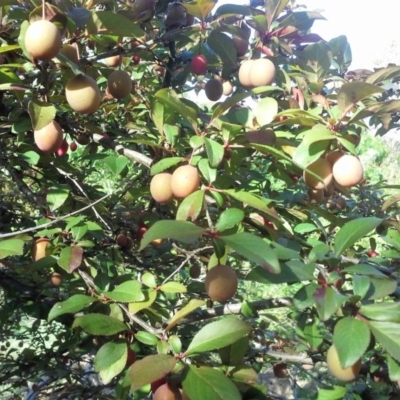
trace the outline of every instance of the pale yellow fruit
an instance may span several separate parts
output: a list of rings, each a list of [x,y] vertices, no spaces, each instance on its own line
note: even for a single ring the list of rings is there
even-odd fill
[[[172,174],[168,173],[160,173],[155,175],[154,175],[151,181],[150,186],[150,192],[152,196],[157,202],[162,203],[166,203],[172,200],[174,196],[172,192],[171,185]]]
[[[66,85],[65,92],[67,101],[73,110],[79,113],[84,114],[88,114],[92,113],[97,110],[100,104],[101,96],[99,88],[95,80],[89,76],[80,74],[82,75],[77,75],[69,80]]]
[[[332,173],[332,166],[330,162],[323,158],[319,158],[311,164],[307,166],[307,170],[304,170],[303,177],[306,185],[312,189],[318,189],[318,190],[326,188],[331,183],[333,178]],[[311,172],[318,176],[322,181],[322,182],[315,176],[311,174]]]
[[[336,161],[344,155],[344,152],[340,150],[336,150],[327,154],[325,158],[332,164],[332,167]]]
[[[63,134],[61,126],[54,120],[42,128],[34,131],[34,139],[35,143],[40,150],[46,153],[53,153],[59,149],[63,140]]]
[[[344,187],[349,187],[359,184],[363,179],[363,167],[359,159],[352,155],[342,155],[334,164],[332,169],[334,178],[337,183]]]
[[[223,94],[224,96],[228,96],[232,94],[233,90],[233,86],[231,82],[229,81],[225,81],[223,84]]]
[[[46,257],[46,248],[49,243],[49,239],[45,238],[40,238],[36,240],[32,243],[31,250],[31,254],[33,261],[37,261],[45,257]]]
[[[107,88],[109,93],[115,98],[120,99],[125,97],[129,95],[132,89],[132,81],[130,75],[125,71],[119,70],[115,70],[109,75],[108,79]]]
[[[62,45],[61,34],[56,25],[49,21],[45,20],[38,20],[30,24],[25,33],[25,47],[29,54],[36,59],[48,61],[55,57],[59,52]]]
[[[328,368],[331,374],[338,379],[345,382],[349,382],[355,380],[360,372],[361,366],[361,360],[358,360],[353,366],[346,368],[342,368],[340,364],[338,353],[336,348],[333,344],[329,349],[327,353],[327,362]]]
[[[50,282],[52,285],[57,287],[60,286],[63,281],[63,276],[60,274],[56,272],[53,272],[50,276]]]
[[[205,282],[205,288],[208,295],[212,300],[221,302],[225,302],[233,297],[236,293],[238,286],[238,280],[235,272],[230,266],[224,265],[217,265],[208,271],[206,275]]]
[[[112,56],[105,59],[105,62],[107,66],[112,67],[117,67],[121,65],[122,63],[122,56],[121,54],[117,54],[117,55]]]
[[[256,87],[267,85],[271,85],[275,79],[276,73],[276,69],[274,64],[268,59],[262,58],[263,59],[258,59],[254,61],[254,62],[251,66],[249,73],[251,86]]]
[[[58,53],[63,55],[67,58],[72,62],[76,64],[78,64],[79,60],[78,49],[76,44],[72,45],[68,44],[64,44]],[[58,62],[60,61],[58,60],[57,60]]]
[[[255,62],[255,60],[245,60],[241,65],[239,69],[238,76],[240,83],[246,88],[251,88],[252,86],[251,80],[250,77],[250,71],[252,67]]]
[[[200,182],[200,177],[198,172],[196,168],[190,165],[185,165],[179,167],[173,172],[170,184],[171,190],[175,197],[180,198],[184,198],[197,190],[199,186]]]
[[[212,101],[216,101],[220,99],[222,97],[223,91],[223,86],[220,80],[216,79],[217,78],[213,78],[208,80],[205,86],[205,93],[208,99]]]

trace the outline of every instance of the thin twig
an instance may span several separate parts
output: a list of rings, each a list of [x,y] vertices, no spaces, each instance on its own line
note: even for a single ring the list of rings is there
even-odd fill
[[[152,159],[143,154],[133,150],[127,149],[121,145],[114,142],[114,141],[99,134],[93,133],[92,136],[94,142],[99,143],[103,145],[108,148],[113,149],[116,153],[122,154],[128,158],[141,164],[149,168],[153,161]]]
[[[80,209],[73,212],[67,214],[61,217],[55,219],[47,223],[42,224],[35,227],[33,227],[14,232],[4,233],[6,234],[0,234],[0,239],[11,237],[26,233],[35,231],[46,228],[66,219],[72,216],[80,213],[90,208],[104,200],[109,197],[113,195],[115,193],[111,193],[104,196],[90,204]]]
[[[202,310],[198,313],[194,313],[186,318],[181,320],[179,324],[188,324],[204,320],[213,318],[224,315],[235,314],[240,314],[242,307],[242,303],[234,303],[220,306],[210,309]],[[288,297],[282,297],[284,298],[268,299],[258,300],[250,303],[251,307],[256,310],[262,310],[285,307],[292,307],[292,298]]]
[[[172,247],[186,254],[186,258],[185,259],[178,268],[173,271],[167,278],[165,278],[161,285],[162,286],[163,285],[175,276],[186,264],[191,258],[195,257],[195,255],[205,250],[211,249],[213,247],[211,246],[206,246],[202,248],[197,249],[193,251],[186,251],[186,250],[179,247],[175,244],[172,244]]]
[[[161,339],[162,337],[162,329],[155,329],[140,318],[134,314],[132,314],[124,304],[118,303],[120,307],[125,313],[129,319],[131,324],[135,323],[139,325],[144,329],[150,333],[156,336]]]
[[[57,171],[61,174],[68,178],[78,189],[83,195],[84,197],[90,201],[90,199],[79,183],[73,178],[72,179],[72,174],[68,173],[57,167],[56,166]],[[97,218],[111,231],[112,231],[112,229],[108,223],[103,219],[94,206],[91,206],[92,209]]]

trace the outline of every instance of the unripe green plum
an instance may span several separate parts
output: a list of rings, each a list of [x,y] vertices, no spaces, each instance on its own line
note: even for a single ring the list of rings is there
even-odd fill
[[[119,99],[123,98],[129,95],[132,89],[132,81],[130,75],[125,71],[119,70],[115,70],[110,74],[108,78],[107,87],[109,92],[114,98]]]
[[[205,288],[208,295],[212,300],[221,302],[225,302],[233,297],[236,293],[238,286],[238,280],[235,272],[230,266],[224,265],[217,265],[209,270],[206,275],[205,282]]]

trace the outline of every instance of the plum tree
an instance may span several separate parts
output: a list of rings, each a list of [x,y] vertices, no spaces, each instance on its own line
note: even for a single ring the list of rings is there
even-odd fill
[[[38,20],[31,23],[25,33],[25,47],[29,54],[34,58],[46,61],[50,60],[58,54],[62,46],[61,33],[55,24],[47,20]]]
[[[132,89],[132,81],[130,75],[126,71],[120,70],[115,70],[109,75],[107,83],[107,88],[109,92],[114,98],[119,99],[123,98],[129,95]]]
[[[152,196],[157,202],[162,203],[166,203],[172,200],[174,196],[171,186],[172,174],[168,173],[161,173],[154,175],[151,181],[150,186],[150,192]]]
[[[212,268],[207,272],[205,280],[205,288],[208,295],[212,300],[221,302],[221,303],[225,302],[233,297],[236,293],[238,286],[238,280],[235,272],[230,266],[221,264]]]
[[[360,371],[361,367],[361,360],[359,360],[354,364],[350,367],[346,368],[341,367],[337,350],[335,346],[331,345],[332,346],[328,349],[327,356],[327,362],[328,368],[331,374],[341,381],[348,382],[352,381],[356,379]]]
[[[63,132],[61,126],[54,120],[48,124],[41,128],[34,131],[34,139],[35,143],[40,150],[46,153],[53,153],[59,149],[63,142]]]
[[[343,181],[357,169],[350,165],[339,167],[370,128],[379,136],[395,125],[400,113],[398,104],[400,71],[397,65],[373,71],[349,71],[351,51],[345,35],[324,41],[312,28],[322,14],[305,11],[293,1],[276,0],[259,5],[220,5],[214,1],[13,1],[1,3],[0,139],[2,192],[0,198],[0,278],[2,335],[11,346],[0,345],[0,374],[6,384],[1,387],[4,397],[41,397],[50,392],[76,398],[99,398],[113,394],[121,400],[148,397],[149,383],[154,394],[157,380],[176,397],[204,400],[214,396],[230,399],[268,398],[257,379],[257,371],[266,366],[280,376],[279,363],[290,365],[319,363],[329,337],[335,344],[351,342],[351,352],[340,355],[344,365],[367,356],[371,361],[351,389],[351,395],[361,398],[371,389],[386,397],[396,384],[388,379],[400,376],[395,360],[398,354],[398,283],[394,277],[399,248],[398,194],[380,178],[393,179],[384,171],[366,171],[356,188]],[[347,388],[318,367],[318,374],[304,374],[305,379],[315,380],[309,398],[343,394]],[[45,38],[55,56],[29,52],[42,46],[29,32],[37,19],[44,20],[57,39]],[[366,374],[376,367],[386,373],[384,390],[376,388]],[[22,349],[13,347],[29,326],[30,359]],[[91,386],[80,367],[82,361],[101,378]],[[49,376],[44,385],[25,385],[41,376]],[[266,326],[261,316],[272,316],[277,320]],[[361,160],[366,147],[363,140],[357,150]],[[118,52],[115,64],[105,58]],[[368,335],[375,341],[366,351]]]
[[[89,114],[94,112],[99,108],[101,96],[99,88],[95,80],[87,75],[79,74],[69,80],[66,85],[65,90],[66,100],[73,110],[81,114]]]
[[[198,172],[196,168],[191,165],[184,165],[177,168],[173,173],[170,182],[170,187],[173,195],[178,198],[184,198],[192,193],[197,190],[200,184],[200,177]]]

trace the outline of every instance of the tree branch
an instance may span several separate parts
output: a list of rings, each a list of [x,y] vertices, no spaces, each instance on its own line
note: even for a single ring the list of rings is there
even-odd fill
[[[80,213],[90,208],[104,200],[109,197],[113,195],[115,193],[111,193],[106,195],[86,206],[80,209],[67,214],[61,217],[55,219],[47,223],[39,225],[38,226],[25,229],[19,231],[6,233],[4,234],[0,234],[0,239],[17,236],[18,235],[39,230],[44,229],[55,224],[68,218],[72,216]]]
[[[111,139],[105,137],[99,134],[93,133],[92,136],[94,142],[104,145],[104,147],[112,149],[116,152],[123,155],[132,160],[149,168],[152,164],[153,160],[145,155],[136,151],[128,149],[119,144],[118,144]]]
[[[241,314],[242,303],[236,303],[234,304],[229,304],[216,307],[211,309],[201,310],[200,312],[192,314],[185,318],[180,321],[180,324],[188,324],[204,320],[213,318],[224,315],[235,314]],[[288,297],[282,297],[284,298],[268,299],[258,300],[250,303],[251,307],[257,310],[262,310],[285,307],[292,307],[292,298]]]

